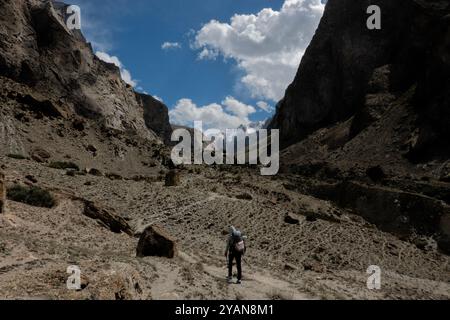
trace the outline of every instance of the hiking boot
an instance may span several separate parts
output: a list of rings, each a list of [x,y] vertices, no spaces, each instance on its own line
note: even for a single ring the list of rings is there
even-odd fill
[[[232,277],[227,277],[227,281],[230,285],[232,282]]]
[[[236,284],[241,284],[243,282],[241,280],[237,280]]]

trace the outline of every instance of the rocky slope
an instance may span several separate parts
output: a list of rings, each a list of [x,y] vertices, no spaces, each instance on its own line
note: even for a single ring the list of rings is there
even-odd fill
[[[298,174],[319,180],[318,185],[310,186],[310,192],[319,197],[330,200],[341,206],[350,208],[378,226],[403,238],[417,234],[434,237],[443,251],[449,253],[450,221],[449,193],[450,151],[449,139],[450,107],[449,91],[450,77],[449,43],[450,39],[450,4],[446,1],[329,1],[316,34],[301,63],[297,76],[287,91],[270,126],[281,130],[282,142],[285,148],[282,155],[284,173]],[[371,4],[378,4],[382,13],[382,30],[369,30],[366,26],[366,9]]]
[[[50,119],[59,121],[61,126],[65,123],[75,123],[75,127],[81,128],[83,123],[92,123],[106,131],[112,131],[137,136],[143,140],[156,142],[160,140],[166,142],[170,139],[171,129],[168,119],[168,111],[166,106],[151,97],[137,93],[121,79],[120,72],[116,66],[102,61],[95,56],[90,45],[78,30],[68,30],[58,9],[54,8],[51,1],[26,0],[14,1],[1,0],[0,5],[2,15],[0,19],[0,65],[2,110],[3,114],[0,121],[1,149],[3,153],[20,153],[25,154],[31,150],[25,150],[27,143],[19,134],[15,134],[11,116],[24,120],[24,113],[30,112],[34,114],[33,118]],[[15,114],[7,112],[8,106]]]
[[[67,176],[63,170],[54,169],[30,160],[0,158],[4,167],[8,188],[17,183],[49,189],[58,202],[53,208],[39,208],[10,200],[6,201],[6,210],[0,217],[0,299],[268,299],[450,299],[450,258],[439,253],[432,239],[418,238],[416,243],[401,240],[378,229],[352,211],[296,190],[295,185],[304,185],[309,180],[293,181],[281,176],[275,179],[268,179],[245,169],[223,167],[219,169],[198,167],[181,171],[181,185],[167,188],[162,181],[86,175]],[[227,285],[223,252],[229,224],[238,226],[248,237],[249,250],[244,260],[244,280],[241,286]],[[147,225],[160,224],[177,241],[179,253],[174,259],[136,256],[140,234]],[[367,267],[375,264],[382,268],[382,291],[367,290]],[[137,236],[120,233],[91,212],[108,213],[118,221],[125,221]],[[81,268],[82,290],[67,290],[67,267],[75,264]],[[96,205],[87,207],[86,200]]]

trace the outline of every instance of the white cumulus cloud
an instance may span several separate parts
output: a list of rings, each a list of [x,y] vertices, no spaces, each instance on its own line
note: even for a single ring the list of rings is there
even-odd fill
[[[182,48],[182,45],[180,43],[176,42],[164,42],[161,47],[163,50],[180,49]]]
[[[220,104],[215,103],[203,106],[197,106],[191,99],[183,99],[179,100],[173,109],[169,113],[172,124],[176,124],[193,127],[193,121],[202,121],[204,129],[208,129],[212,128],[222,130],[237,128],[242,125],[246,125],[250,124],[249,116],[257,111],[255,108],[249,105],[243,103],[230,96],[229,96]]]
[[[100,59],[108,63],[111,63],[117,66],[120,70],[121,78],[128,84],[134,87],[137,85],[137,80],[133,79],[130,72],[123,65],[118,57],[109,55],[108,53],[100,51],[96,51],[96,56]]]
[[[220,22],[216,20],[212,20],[204,25],[195,35],[194,49],[199,50],[199,59],[214,59],[220,54],[227,58],[234,59],[244,72],[244,76],[240,79],[240,83],[246,87],[254,98],[278,101],[283,97],[285,90],[294,77],[302,57],[314,34],[324,10],[324,4],[319,0],[286,0],[279,11],[267,8],[255,14],[235,14],[229,22]]]
[[[226,111],[242,119],[248,119],[249,115],[254,113],[257,111],[256,110],[253,106],[247,105],[241,102],[230,96],[228,96],[222,103],[225,107]]]
[[[257,106],[264,111],[268,113],[270,113],[274,111],[273,107],[268,104],[268,103],[264,101],[260,101],[256,103]]]

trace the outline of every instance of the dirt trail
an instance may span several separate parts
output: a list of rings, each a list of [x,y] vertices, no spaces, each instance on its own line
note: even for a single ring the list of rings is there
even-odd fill
[[[282,299],[297,300],[308,300],[313,299],[309,295],[296,289],[293,284],[273,277],[267,274],[260,273],[249,268],[246,271],[246,276],[241,285],[229,284],[230,288],[236,295],[248,300]],[[205,267],[205,271],[213,277],[217,278],[218,281],[225,281],[224,276],[226,272],[225,268],[220,268],[209,265]]]
[[[301,283],[287,281],[244,263],[243,267],[244,271],[244,280],[239,286],[235,283],[236,277],[231,284],[227,283],[226,278],[227,271],[225,261],[223,261],[223,266],[219,266],[220,257],[216,256],[207,259],[192,255],[184,252],[180,252],[181,268],[177,266],[168,266],[162,263],[155,266],[159,277],[152,285],[152,298],[157,299],[179,299],[184,295],[179,292],[180,287],[179,280],[185,278],[182,273],[188,270],[195,270],[200,265],[201,267],[198,273],[192,274],[192,278],[186,280],[188,285],[184,291],[186,295],[186,289],[192,291],[192,294],[198,294],[199,287],[203,287],[213,291],[218,290],[225,299],[252,300],[265,300],[272,299],[295,300],[309,300],[314,298],[312,296],[298,289]],[[197,285],[198,281],[203,282],[203,284]]]

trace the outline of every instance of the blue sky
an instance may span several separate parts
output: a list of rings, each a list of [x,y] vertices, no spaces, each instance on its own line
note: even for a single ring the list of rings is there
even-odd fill
[[[105,60],[113,60],[129,72],[136,89],[161,98],[171,111],[171,121],[187,125],[194,120],[204,120],[208,127],[235,126],[240,122],[261,121],[271,116],[277,101],[283,96],[284,89],[292,81],[301,58],[316,28],[323,10],[320,0],[247,0],[243,1],[229,0],[106,0],[102,1],[70,0],[71,4],[80,5],[82,15],[82,29],[87,38]],[[234,24],[230,19],[235,15]]]

